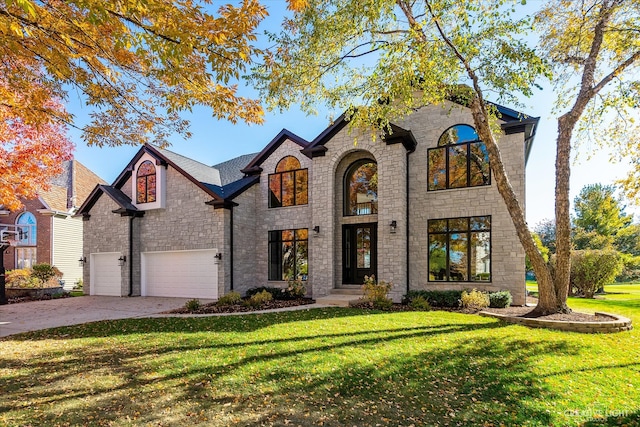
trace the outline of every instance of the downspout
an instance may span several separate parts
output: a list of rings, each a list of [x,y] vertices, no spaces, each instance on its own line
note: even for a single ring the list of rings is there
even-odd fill
[[[410,248],[409,231],[410,233],[410,216],[409,212],[410,200],[409,194],[410,186],[410,168],[409,155],[415,151],[415,149],[406,152],[406,192],[405,190],[406,197],[406,218],[405,222],[406,226],[406,280],[406,290],[408,294],[410,290]]]
[[[129,230],[129,288],[128,297],[131,297],[133,293],[133,281],[132,283],[133,277],[133,221],[136,216],[132,214],[130,217]]]
[[[230,245],[230,252],[229,256],[230,262],[230,291],[234,291],[234,256],[233,258],[234,250],[234,222],[233,220],[234,216],[233,214],[234,210],[232,205],[230,211],[230,237],[229,241]]]

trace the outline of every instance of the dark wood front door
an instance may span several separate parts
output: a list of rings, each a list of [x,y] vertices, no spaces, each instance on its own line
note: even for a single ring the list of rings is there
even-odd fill
[[[343,275],[342,284],[363,284],[365,276],[377,275],[377,223],[368,223],[366,224],[343,225],[342,235],[343,251]]]

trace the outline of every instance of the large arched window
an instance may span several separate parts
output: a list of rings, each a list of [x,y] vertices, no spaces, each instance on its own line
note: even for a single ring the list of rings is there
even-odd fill
[[[308,169],[301,169],[301,165],[298,159],[292,156],[287,156],[280,160],[276,167],[275,173],[269,175],[269,207],[281,207],[299,205],[303,205],[308,203]]]
[[[344,185],[345,193],[345,215],[349,216],[354,215],[359,215],[374,214],[378,212],[378,180],[377,165],[375,161],[368,159],[357,161],[349,167],[345,176],[345,181]]]
[[[136,199],[137,203],[150,203],[156,201],[156,169],[154,165],[151,161],[147,160],[142,162],[138,168],[136,175]]]
[[[428,153],[428,191],[490,185],[490,172],[488,152],[484,143],[480,140],[474,128],[468,125],[455,125],[446,130],[441,136],[438,142],[438,147],[430,149]]]
[[[36,262],[37,225],[35,216],[29,212],[25,212],[16,218],[17,231],[18,233],[16,237],[18,246],[16,249],[16,265],[18,269],[27,268],[31,268]]]

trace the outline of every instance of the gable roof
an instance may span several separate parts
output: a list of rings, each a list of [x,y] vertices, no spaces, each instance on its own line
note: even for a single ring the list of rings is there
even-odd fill
[[[287,140],[290,140],[304,149],[309,145],[309,142],[286,129],[282,129],[278,135],[274,138],[271,141],[245,168],[241,170],[244,174],[251,175],[258,174],[263,171],[260,166],[271,154]]]
[[[324,156],[327,149],[324,145],[349,123],[344,112],[328,127],[322,132],[306,147],[301,152],[306,156],[311,158],[320,156]],[[412,152],[416,149],[417,143],[411,131],[402,128],[390,122],[391,133],[384,132],[382,139],[388,145],[399,143],[403,144],[407,151]]]
[[[219,173],[216,169],[194,160],[172,152],[168,150],[155,147],[149,144],[144,144],[121,173],[116,179],[112,185],[115,188],[120,189],[132,175],[134,166],[145,153],[148,154],[156,160],[156,164],[165,166],[169,165],[182,175],[204,191],[215,200],[221,200],[222,196],[213,190],[214,186],[220,186],[221,182]]]
[[[506,134],[521,133],[525,133],[525,164],[528,159],[530,153],[537,128],[537,125],[540,119],[495,103],[488,102],[488,104],[495,106],[504,122],[501,127]],[[349,123],[344,113],[322,132],[301,151],[306,156],[311,158],[319,156],[324,156],[327,150],[325,144]],[[381,137],[388,145],[398,143],[402,143],[409,152],[413,152],[417,146],[417,142],[414,137],[411,131],[402,128],[390,122],[391,133],[386,133]],[[455,100],[450,100],[458,105],[465,106],[464,104]]]
[[[99,199],[103,193],[108,195],[119,207],[111,212],[119,213],[123,216],[142,216],[145,211],[139,211],[132,203],[131,199],[119,189],[108,185],[97,185],[93,190],[79,209],[76,216],[83,216],[84,218],[88,218],[91,209]]]

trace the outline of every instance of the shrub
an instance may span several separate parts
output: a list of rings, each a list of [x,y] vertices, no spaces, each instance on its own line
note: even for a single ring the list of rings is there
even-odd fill
[[[508,291],[499,291],[497,292],[492,292],[488,294],[489,300],[489,307],[494,308],[505,308],[510,306],[512,302],[512,294]]]
[[[463,308],[474,309],[480,309],[488,307],[490,303],[489,296],[485,293],[474,289],[470,291],[463,291],[461,295],[460,303]]]
[[[306,288],[303,281],[300,279],[290,279],[288,282],[288,286],[285,290],[285,293],[292,299],[303,298],[306,294]]]
[[[235,305],[241,302],[242,298],[240,294],[237,292],[233,291],[219,298],[216,304],[216,305],[221,306],[228,306]]]
[[[429,303],[431,307],[448,308],[454,308],[459,307],[459,302],[461,298],[462,291],[454,290],[410,290],[405,296],[404,301],[410,303],[410,301],[419,296],[425,298]]]
[[[388,294],[392,287],[392,283],[388,283],[384,281],[377,282],[374,275],[370,276],[365,276],[364,284],[363,286],[364,300],[371,303],[374,308],[379,309],[389,309],[393,304],[392,300],[388,298]]]
[[[6,283],[7,287],[24,288],[34,288],[39,287],[41,283],[40,280],[33,276],[31,269],[17,269],[13,270],[7,271],[5,275]]]
[[[593,298],[594,293],[604,286],[613,282],[616,276],[622,272],[623,264],[620,254],[614,250],[585,250],[581,251],[573,251],[571,255],[571,286],[575,288],[578,294],[588,298]]]
[[[431,310],[431,306],[426,298],[422,296],[417,296],[410,300],[408,305],[414,309],[416,310],[425,311],[429,311]]]
[[[278,300],[286,300],[297,299],[298,297],[291,294],[287,288],[260,286],[262,287],[257,287],[249,289],[246,293],[247,297],[251,297],[256,294],[265,291],[272,295],[273,299]]]
[[[199,299],[190,299],[192,300],[188,300],[185,304],[185,309],[190,312],[197,312],[201,307],[201,303]]]
[[[260,307],[268,302],[272,301],[273,297],[271,293],[265,290],[254,294],[244,302],[247,306],[255,308]]]
[[[41,263],[32,265],[32,275],[40,280],[50,286],[59,286],[58,278],[59,280],[63,275],[61,271],[58,268],[47,263]]]

